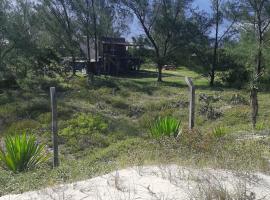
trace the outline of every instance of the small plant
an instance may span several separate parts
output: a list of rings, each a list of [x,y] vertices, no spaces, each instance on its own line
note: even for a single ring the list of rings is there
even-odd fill
[[[219,138],[224,137],[228,132],[226,127],[222,126],[218,126],[214,128],[212,132],[212,133],[214,137]]]
[[[178,133],[179,133],[180,125],[181,123],[176,119],[172,117],[162,117],[164,118],[159,118],[151,125],[150,126],[150,132],[152,137],[159,138],[163,136],[172,136],[177,137]]]
[[[246,97],[239,94],[233,94],[230,100],[230,103],[233,105],[248,105],[249,103],[249,102],[246,98]]]
[[[267,129],[267,127],[265,123],[266,122],[259,122],[258,124],[257,122],[255,129],[258,131],[262,131],[266,129]]]
[[[41,145],[36,142],[36,138],[32,135],[28,135],[28,137],[25,132],[24,134],[20,135],[10,136],[6,136],[4,140],[5,148],[5,150],[0,148],[0,162],[3,166],[3,167],[8,169],[14,172],[20,172],[35,168],[36,167],[41,164],[47,161],[49,157],[46,153],[44,145]]]
[[[199,109],[199,113],[204,116],[208,119],[213,120],[220,118],[222,116],[222,112],[214,105],[215,103],[220,101],[221,99],[221,97],[217,95],[212,95],[214,96],[204,94],[200,94],[199,96],[199,100],[201,104],[200,108]]]

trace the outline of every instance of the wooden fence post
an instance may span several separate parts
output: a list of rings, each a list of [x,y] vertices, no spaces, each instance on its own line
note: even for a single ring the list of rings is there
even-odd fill
[[[51,106],[52,114],[52,132],[53,150],[53,167],[55,167],[59,166],[58,146],[58,141],[57,124],[57,109],[56,98],[56,94],[55,87],[50,87]]]
[[[187,77],[185,77],[185,80],[188,86],[189,86],[190,94],[189,112],[189,129],[193,129],[194,128],[195,120],[195,87],[191,78]]]

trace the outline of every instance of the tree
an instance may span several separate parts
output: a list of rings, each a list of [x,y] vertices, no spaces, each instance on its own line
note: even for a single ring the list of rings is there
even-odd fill
[[[50,33],[53,37],[61,43],[60,47],[64,47],[72,57],[72,62],[74,62],[77,55],[79,51],[79,44],[77,35],[78,29],[76,22],[74,20],[74,13],[72,12],[71,5],[69,0],[42,0],[42,4],[37,8],[37,12],[41,12],[43,16],[42,15],[43,22],[46,28]],[[75,70],[73,67],[73,74],[75,74]]]
[[[156,0],[152,1],[146,0],[122,0],[121,3],[133,12],[140,24],[146,36],[149,40],[155,52],[155,61],[157,65],[158,73],[158,82],[162,81],[162,67],[164,63],[166,63],[167,59],[171,54],[172,52],[176,50],[175,42],[181,31],[180,29],[182,26],[184,20],[185,22],[185,11],[192,1],[193,0]]]
[[[218,65],[218,51],[220,46],[223,41],[224,38],[230,36],[231,34],[232,29],[237,20],[237,16],[238,14],[237,12],[233,12],[235,9],[235,3],[231,3],[229,4],[224,0],[211,0],[212,10],[213,14],[214,34],[214,43],[212,61],[210,75],[210,86],[214,86],[215,77],[215,73],[217,69]],[[221,25],[224,29],[225,25],[224,21],[228,20],[229,18],[230,22],[227,21],[228,24],[225,30],[221,31]],[[226,20],[226,15],[229,12],[225,9],[230,9],[230,15],[228,15]]]
[[[89,64],[90,62],[91,57],[91,53],[90,49],[91,49],[90,43],[90,39],[92,36],[92,23],[91,12],[92,14],[91,8],[91,4],[90,0],[69,0],[70,4],[71,4],[71,8],[75,15],[74,18],[76,18],[79,30],[81,37],[81,42],[85,43],[85,38],[83,37],[87,36],[86,37],[87,55],[86,56]]]
[[[6,70],[5,65],[5,59],[7,55],[13,48],[13,46],[8,39],[8,13],[9,5],[8,1],[4,0],[1,0],[0,3],[0,25],[1,23],[0,30],[0,71],[2,72]]]
[[[265,59],[264,50],[269,42],[268,33],[270,26],[270,1],[266,0],[239,0],[238,5],[239,11],[241,14],[241,24],[240,28],[251,35],[253,35],[256,46],[256,48],[250,50],[254,51],[254,52],[249,60],[254,60],[252,70],[252,76],[250,92],[250,98],[252,113],[251,111],[251,116],[253,128],[255,128],[257,120],[259,106],[258,101],[259,83],[262,76],[264,72],[265,66]]]
[[[1,37],[0,42],[0,53],[1,59],[0,63],[1,67],[1,72],[9,76],[23,78],[25,78],[30,70],[33,71],[36,69],[35,61],[36,49],[36,44],[38,35],[38,31],[36,26],[35,15],[33,7],[33,3],[26,1],[17,0],[12,4],[8,5],[7,1],[1,1],[1,16],[0,18],[1,22],[0,33]]]
[[[95,67],[97,74],[100,74],[100,69],[97,65],[98,61],[98,40],[100,37],[107,36],[112,37],[121,35],[118,33],[125,30],[125,25],[128,21],[127,14],[124,10],[120,10],[115,3],[109,0],[98,0],[100,1],[92,0],[69,0],[72,10],[74,14],[73,18],[76,22],[78,26],[78,30],[77,34],[81,44],[85,44],[86,42],[88,66],[90,66],[91,58],[94,58],[95,62]],[[91,69],[89,72],[91,83],[93,80],[93,74]],[[86,35],[86,40],[84,39]],[[82,47],[82,52],[84,52]]]

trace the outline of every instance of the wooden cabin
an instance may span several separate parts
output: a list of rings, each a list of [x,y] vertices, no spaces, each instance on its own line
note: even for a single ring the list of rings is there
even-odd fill
[[[125,38],[124,38],[101,37],[98,42],[98,48],[97,55],[98,59],[96,62],[95,57],[94,42],[92,39],[90,43],[91,48],[90,53],[91,58],[89,59],[91,62],[87,64],[86,62],[87,70],[90,73],[98,74],[113,75],[126,74],[131,72],[140,68],[141,61],[142,60],[138,58],[131,55],[128,50],[130,48],[136,48],[140,46],[126,42]],[[81,44],[81,48],[87,55],[87,49],[85,44]]]

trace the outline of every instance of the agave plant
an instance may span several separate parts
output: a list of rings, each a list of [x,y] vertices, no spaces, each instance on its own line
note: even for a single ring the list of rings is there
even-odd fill
[[[165,117],[161,118],[158,118],[154,123],[150,125],[150,132],[152,137],[159,138],[163,136],[172,136],[176,137],[177,136],[179,132],[180,126],[181,123],[176,119],[172,117]]]
[[[217,138],[219,138],[224,137],[227,133],[228,135],[228,131],[226,127],[222,126],[219,126],[215,127],[212,131],[213,136]]]
[[[36,167],[42,163],[43,163],[48,160],[49,157],[45,149],[45,145],[41,145],[36,142],[36,138],[32,135],[28,135],[28,137],[25,132],[24,134],[20,135],[10,136],[6,136],[4,140],[5,147],[5,151],[4,149],[0,148],[0,162],[3,167],[10,170],[14,172],[20,172],[35,168]]]

